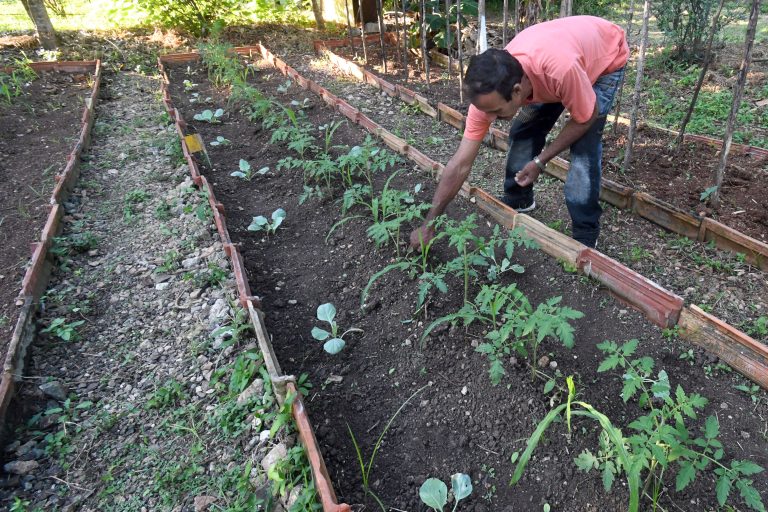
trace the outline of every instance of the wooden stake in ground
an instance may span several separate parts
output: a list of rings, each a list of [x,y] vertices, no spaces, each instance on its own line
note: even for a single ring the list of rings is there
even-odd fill
[[[449,66],[448,67],[448,76],[451,76],[453,66],[451,36],[450,11],[451,4],[451,0],[445,0],[446,33],[445,38],[445,42],[446,48],[448,55]]]
[[[719,207],[720,203],[720,190],[722,186],[727,159],[731,144],[736,121],[736,116],[741,103],[747,76],[750,66],[756,31],[756,27],[760,11],[760,0],[753,0],[751,10],[745,41],[745,45],[744,56],[740,68],[736,83],[734,87],[733,101],[726,125],[723,144],[718,165],[713,176],[715,185],[715,189],[709,197],[710,204],[715,208]]]
[[[463,75],[464,71],[463,64],[463,44],[461,28],[461,0],[457,0],[457,20],[456,24],[457,30],[457,44],[458,48],[459,70],[459,89],[460,101],[463,105]]]
[[[380,53],[383,64],[384,73],[387,74],[387,67],[386,52],[384,42],[384,35],[385,26],[383,17],[383,13],[382,0],[377,0],[377,12],[379,28],[380,44]]]
[[[622,96],[623,96],[623,87],[625,82],[626,72],[622,77],[619,84],[617,93],[618,97],[616,98],[614,122],[611,129],[614,134],[617,132],[618,118],[620,113]],[[628,15],[626,38],[627,44],[631,50],[631,43],[630,45],[635,1],[636,0],[630,0]]]
[[[682,143],[687,125],[692,115],[702,85],[711,60],[711,51],[718,20],[722,10],[725,0],[720,0],[719,6],[713,19],[702,68],[697,81],[692,98],[687,111],[679,129],[679,133],[675,141],[675,152],[679,151],[681,143]]]
[[[515,0],[515,11],[514,28],[514,32],[515,36],[519,33],[520,27],[520,0]]]
[[[634,139],[636,131],[637,121],[642,83],[646,45],[647,45],[648,28],[650,15],[650,0],[645,0],[644,5],[642,30],[637,64],[636,69],[636,80],[630,119],[630,124],[622,169],[623,173],[627,171],[631,162]]]
[[[487,39],[486,16],[486,4],[485,0],[478,0],[478,11],[479,29],[477,41],[476,52],[477,54],[485,52],[487,49]]]
[[[502,47],[506,47],[507,42],[508,28],[508,0],[503,0],[503,18],[502,41]]]
[[[367,54],[365,26],[363,11],[363,0],[358,0],[358,13],[360,18],[361,28],[361,38],[363,50],[364,58],[364,63],[366,64],[368,63]]]
[[[27,13],[34,24],[37,37],[40,43],[45,50],[55,50],[58,46],[56,34],[51,22],[43,0],[22,0],[22,3]]]
[[[427,44],[426,11],[425,0],[420,0],[421,24],[421,29],[420,33],[421,37],[421,49],[425,73],[427,91],[429,91],[430,85],[430,79],[429,56],[427,52]]]
[[[400,0],[403,8],[403,26],[402,30],[403,48],[403,65],[405,72],[405,78],[406,84],[409,78],[408,59],[408,47],[409,43],[408,32],[407,28],[408,18],[406,8],[405,0]]]
[[[397,0],[393,0],[393,5],[395,21],[395,35],[399,37],[400,33],[399,16],[399,8]],[[402,50],[398,41],[396,44],[397,51],[395,57],[393,57],[393,61],[399,61],[401,64],[403,60],[402,55]]]
[[[345,0],[346,20],[347,25],[348,29],[348,36],[350,41],[350,45],[352,49],[354,55],[356,56],[356,50],[353,39],[353,35],[352,30],[349,14],[349,5],[348,0]]]

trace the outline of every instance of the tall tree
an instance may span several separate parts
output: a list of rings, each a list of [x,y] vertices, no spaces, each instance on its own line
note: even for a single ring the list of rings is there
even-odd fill
[[[35,27],[37,37],[44,49],[49,50],[55,50],[58,46],[57,37],[51,22],[43,0],[21,0],[24,7]]]
[[[425,74],[427,91],[429,91],[430,85],[430,76],[429,55],[427,49],[427,36],[426,5],[425,0],[421,0],[420,5],[421,20],[420,29],[421,49]]]
[[[636,78],[629,129],[623,165],[623,170],[627,171],[631,162],[634,139],[636,133],[637,121],[644,68],[645,54],[648,36],[648,29],[650,14],[650,0],[645,0],[644,4],[643,19],[640,44],[637,64],[636,69]]]
[[[567,17],[572,15],[573,5],[573,0],[561,0],[560,9],[560,17]]]
[[[710,63],[712,46],[715,34],[717,31],[717,23],[724,5],[725,0],[720,0],[718,8],[712,22],[712,26],[708,40],[703,64],[690,103],[680,127],[678,136],[675,141],[676,152],[679,148],[684,138],[685,130],[694,110],[696,102]]]
[[[508,0],[503,0],[503,21],[502,42],[502,46],[505,47],[507,43],[508,31]]]
[[[322,11],[320,0],[312,0],[311,2],[316,24],[318,30],[325,30],[325,24]]]
[[[715,208],[719,207],[720,201],[720,192],[724,176],[724,172],[727,162],[728,154],[731,146],[734,128],[735,128],[736,116],[741,103],[745,84],[751,61],[757,23],[760,12],[760,0],[752,0],[752,4],[745,41],[745,45],[744,56],[740,68],[736,83],[734,87],[733,101],[726,125],[723,144],[718,165],[714,173],[715,190],[710,196],[710,204]]]

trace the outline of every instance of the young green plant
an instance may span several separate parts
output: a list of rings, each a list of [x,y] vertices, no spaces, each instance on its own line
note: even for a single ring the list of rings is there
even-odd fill
[[[286,217],[286,213],[284,209],[278,208],[271,215],[272,223],[265,216],[259,216],[253,217],[251,224],[246,228],[250,231],[258,232],[259,231],[264,231],[268,234],[274,234]]]
[[[421,486],[419,490],[419,496],[423,503],[432,509],[437,512],[443,512],[448,500],[448,490],[446,484],[442,481],[436,478],[428,478]],[[473,487],[469,475],[462,473],[457,473],[451,476],[451,484],[454,497],[454,505],[451,511],[455,512],[460,500],[467,498],[472,493]]]
[[[328,323],[330,327],[330,332],[316,326],[312,329],[311,333],[314,339],[325,342],[323,347],[326,352],[333,355],[337,354],[345,347],[346,343],[343,337],[352,332],[363,332],[361,329],[352,327],[339,335],[339,326],[335,320],[336,313],[336,309],[332,303],[326,303],[318,306],[316,314],[318,320]]]

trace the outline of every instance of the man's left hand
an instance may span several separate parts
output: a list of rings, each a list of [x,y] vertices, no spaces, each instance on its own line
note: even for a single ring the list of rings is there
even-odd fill
[[[534,183],[537,179],[541,171],[535,162],[531,161],[522,168],[515,176],[515,180],[518,185],[522,187],[528,186]]]

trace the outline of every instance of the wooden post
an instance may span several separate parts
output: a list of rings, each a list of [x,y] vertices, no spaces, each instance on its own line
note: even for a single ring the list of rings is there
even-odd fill
[[[714,173],[713,177],[715,184],[715,191],[709,196],[710,204],[715,208],[719,207],[720,201],[720,191],[724,177],[724,173],[735,127],[736,121],[736,117],[742,98],[745,84],[751,61],[757,23],[760,12],[760,0],[753,0],[751,10],[745,41],[745,46],[744,55],[734,89],[733,97],[733,101],[726,125],[723,144],[718,165]]]
[[[364,58],[364,62],[367,66],[368,61],[367,58],[367,54],[365,26],[363,11],[363,0],[358,0],[358,12],[360,19],[361,25],[361,38],[363,50]]]
[[[463,75],[464,71],[463,66],[463,45],[461,27],[461,0],[457,0],[457,40],[458,48],[459,70],[459,89],[460,101],[463,105],[464,98],[463,95]]]
[[[478,15],[479,27],[476,48],[476,55],[487,50],[487,40],[486,17],[486,4],[485,0],[478,0]]]
[[[520,29],[520,0],[515,0],[515,9],[514,28],[514,32],[515,36],[519,33]]]
[[[635,137],[643,74],[645,53],[647,41],[649,20],[650,16],[650,0],[645,0],[644,4],[643,21],[638,59],[636,71],[636,79],[630,123],[627,142],[622,170],[626,173],[631,162],[633,145]]]
[[[714,17],[713,16],[712,24],[701,72],[699,76],[687,111],[679,129],[679,133],[675,141],[675,152],[679,151],[682,142],[684,138],[685,131],[688,123],[691,117],[711,59],[711,52],[713,41],[717,26],[717,22],[721,13],[725,0],[720,0],[718,8]]]
[[[508,0],[503,0],[503,20],[502,43],[502,47],[506,47],[507,42],[508,28]]]
[[[384,73],[387,74],[387,69],[386,52],[384,44],[384,35],[385,26],[383,17],[383,13],[382,0],[377,0],[377,12],[379,28],[380,40],[380,53],[383,64]]]
[[[451,48],[452,48],[451,39],[450,9],[451,5],[451,0],[445,0],[446,31],[445,41],[449,64],[448,69],[448,76],[451,76],[453,66]]]
[[[399,15],[398,0],[393,0],[393,7],[395,15],[395,35],[399,37],[400,31],[399,26]],[[393,61],[400,61],[402,64],[402,54],[400,46],[398,42],[396,45],[397,49],[396,55],[393,59]]]
[[[403,39],[403,56],[404,60],[403,64],[405,72],[405,80],[407,84],[409,76],[408,59],[408,43],[409,41],[407,27],[407,13],[405,5],[405,0],[400,0],[403,8],[403,27],[402,31]]]
[[[350,42],[351,47],[354,55],[356,56],[356,50],[353,39],[352,27],[351,26],[349,14],[349,4],[348,0],[345,0],[346,20],[347,25],[348,29],[348,34]]]
[[[615,110],[614,121],[611,129],[613,134],[616,134],[623,93],[623,87],[625,82],[626,72],[621,79],[618,88],[618,96],[616,101]],[[630,3],[628,15],[627,30],[626,36],[627,44],[630,50],[630,56],[631,54],[631,48],[630,39],[632,27],[634,8],[635,0],[631,0]],[[626,71],[626,64],[625,69]]]
[[[421,24],[421,48],[425,74],[427,91],[429,91],[430,79],[429,56],[427,52],[427,44],[426,37],[427,39],[426,18],[426,9],[425,0],[420,0]]]

